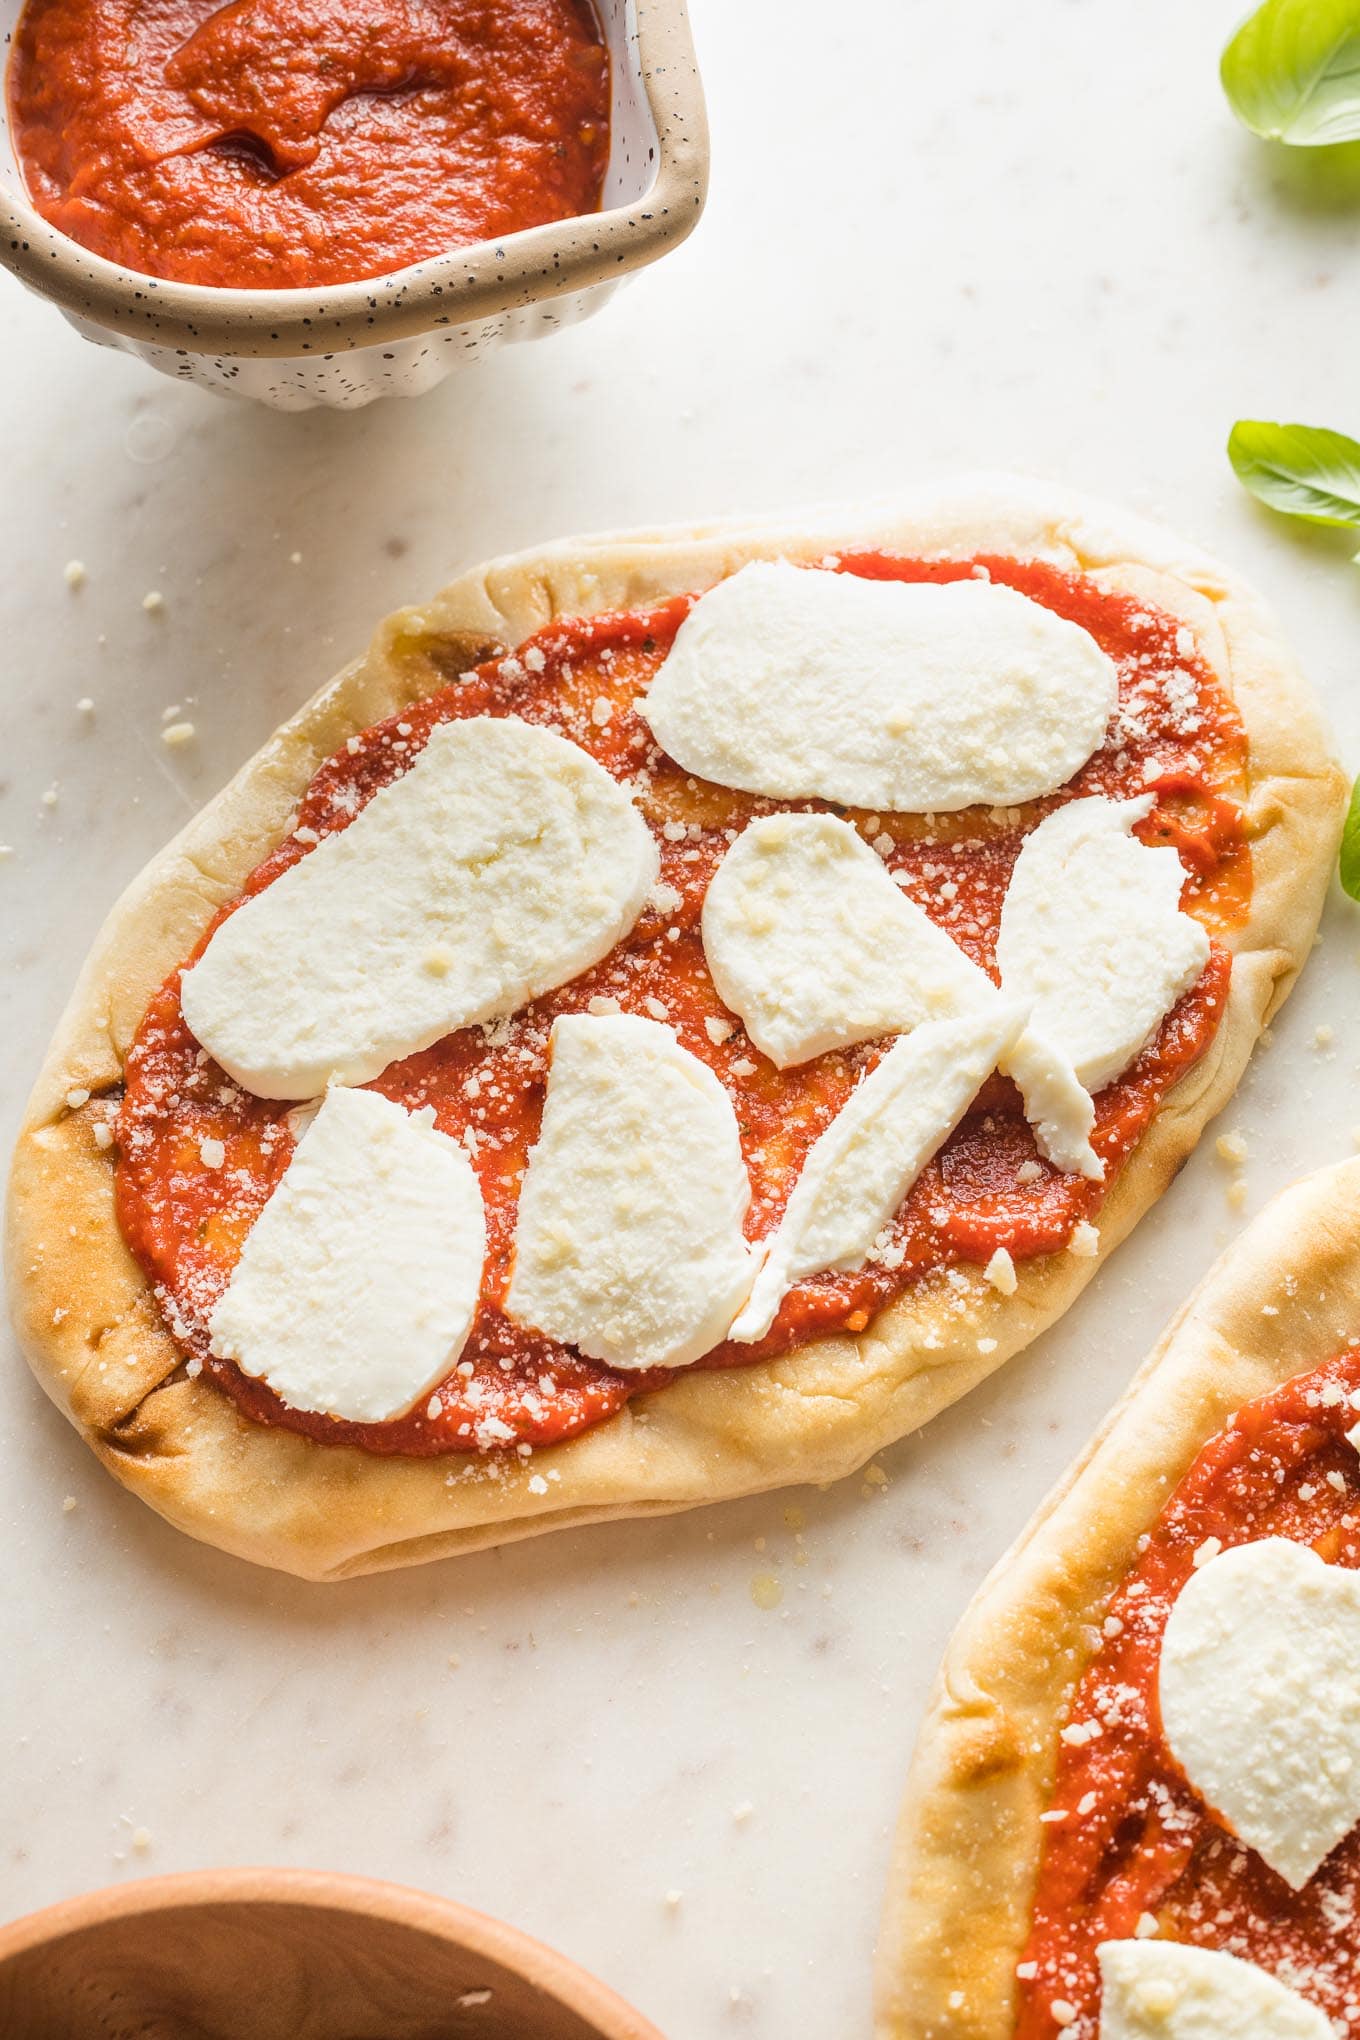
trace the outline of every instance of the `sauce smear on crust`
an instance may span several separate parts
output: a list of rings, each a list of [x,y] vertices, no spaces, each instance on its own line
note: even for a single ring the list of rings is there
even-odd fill
[[[886,1047],[881,1040],[777,1072],[717,999],[699,935],[704,891],[734,835],[753,817],[785,806],[687,777],[654,743],[636,708],[694,598],[681,596],[644,613],[600,615],[555,623],[510,653],[458,672],[455,648],[436,637],[397,637],[390,649],[422,699],[343,746],[313,777],[290,833],[250,876],[241,897],[258,892],[407,768],[438,722],[471,715],[512,714],[567,735],[633,789],[661,850],[661,886],[632,931],[598,967],[502,1022],[460,1031],[385,1071],[374,1087],[411,1109],[433,1105],[438,1126],[467,1144],[484,1190],[489,1240],[482,1308],[458,1367],[427,1406],[389,1424],[360,1426],[294,1410],[207,1350],[206,1325],[251,1225],[287,1164],[296,1140],[287,1106],[246,1095],[200,1049],[181,1018],[178,970],[151,1003],[128,1059],[116,1174],[119,1221],[194,1372],[205,1370],[252,1419],[377,1452],[422,1455],[551,1444],[611,1415],[666,1374],[618,1374],[510,1323],[503,1313],[519,1183],[541,1116],[549,1028],[558,1013],[618,1009],[669,1020],[683,1045],[712,1067],[734,1101],[753,1191],[748,1235],[759,1239],[776,1225],[809,1149]],[[1059,794],[1021,809],[974,809],[942,817],[846,813],[915,900],[983,967],[992,970],[1001,903],[1024,836],[1056,805],[1088,794],[1157,796],[1139,836],[1176,845],[1187,868],[1184,905],[1220,936],[1242,921],[1250,895],[1251,863],[1238,804],[1245,783],[1246,741],[1233,704],[1175,619],[1125,595],[1045,565],[998,558],[930,563],[868,554],[833,562],[836,570],[916,581],[990,574],[1089,630],[1120,669],[1120,706],[1106,744]],[[760,1345],[720,1345],[700,1366],[739,1367],[835,1332],[854,1332],[925,1276],[1006,1248],[1017,1261],[1062,1249],[1099,1202],[1168,1091],[1214,1038],[1227,994],[1231,958],[1216,940],[1207,967],[1130,1069],[1098,1097],[1094,1145],[1108,1165],[1103,1186],[1060,1173],[1040,1159],[1014,1087],[996,1076],[919,1180],[862,1271],[811,1278],[792,1290]],[[221,1167],[203,1165],[204,1140],[225,1150]]]
[[[28,0],[16,32],[8,84],[11,128],[32,201],[50,223],[110,262],[166,280],[217,287],[312,287],[383,275],[464,245],[599,209],[609,150],[610,58],[589,0],[227,0]]]
[[[1346,1437],[1360,1407],[1360,1349],[1351,1351],[1244,1407],[1202,1451],[1164,1509],[1137,1563],[1109,1602],[1103,1646],[1075,1689],[1068,1724],[1095,1733],[1061,1746],[1047,1821],[1032,1930],[1021,1966],[1016,2040],[1097,2040],[1100,1990],[1095,1950],[1102,1940],[1132,1938],[1145,1914],[1161,1935],[1252,1960],[1318,2004],[1343,2034],[1360,2035],[1355,1933],[1360,1916],[1360,1828],[1353,1831],[1298,1893],[1214,1819],[1185,1780],[1163,1740],[1156,1699],[1161,1640],[1172,1606],[1195,1568],[1196,1553],[1279,1536],[1309,1546],[1329,1564],[1360,1568],[1360,1457]],[[1053,2002],[1076,2018],[1054,2019]]]

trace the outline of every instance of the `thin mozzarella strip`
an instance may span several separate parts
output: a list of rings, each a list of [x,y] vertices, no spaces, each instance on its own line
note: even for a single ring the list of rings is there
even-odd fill
[[[476,1312],[485,1253],[485,1219],[478,1181],[461,1145],[374,1091],[329,1090],[247,1238],[239,1261],[209,1323],[212,1350],[268,1384],[290,1406],[361,1423],[379,1423],[401,1416],[445,1377],[456,1363]]]
[[[1096,1111],[1090,1094],[1079,1081],[1069,1059],[1049,1040],[1029,1025],[1003,1060],[1000,1067],[1018,1086],[1040,1152],[1058,1168],[1099,1181],[1104,1177],[1104,1166],[1089,1143]]]
[[[756,1260],[741,1230],[751,1195],[731,1100],[713,1072],[682,1046],[667,1026],[630,1015],[592,1017],[560,1016],[553,1026],[550,1072],[539,1139],[530,1156],[520,1198],[513,1273],[506,1304],[511,1317],[616,1369],[679,1367],[696,1360],[720,1342],[749,1291]]]
[[[1099,2040],[1334,2040],[1333,2026],[1324,2012],[1254,1963],[1220,1951],[1152,1938],[1101,1943],[1097,1951],[1102,1982]]]
[[[1094,797],[1066,804],[1047,817],[1025,840],[1002,909],[996,954],[1004,993],[1029,1008],[1032,1029],[1064,1059],[1087,1092],[1096,1092],[1119,1076],[1140,1053],[1167,1012],[1202,973],[1209,954],[1208,937],[1200,923],[1179,910],[1185,874],[1178,854],[1171,848],[1148,848],[1129,832],[1151,809],[1151,797],[1119,802]]]
[[[706,959],[721,998],[740,1017],[754,1043],[780,1068],[887,1033],[905,1032],[926,1021],[994,1010],[1000,997],[988,976],[889,877],[881,861],[848,824],[827,814],[783,815],[753,821],[726,854],[708,889],[701,920]],[[1104,1170],[1088,1144],[1095,1107],[1058,1050],[1027,1030],[1008,1052],[1000,1067],[1019,1084],[1042,1153],[1057,1166],[1099,1179]]]
[[[1102,743],[1117,700],[1117,671],[1089,633],[1008,587],[975,578],[943,584],[874,580],[775,562],[752,562],[702,596],[689,613],[641,708],[657,740],[685,770],[734,788],[779,798],[819,797],[891,812],[948,812],[979,803],[1016,804],[1054,791],[1066,783]]]
[[[731,1338],[748,1344],[767,1334],[785,1294],[796,1282],[816,1272],[862,1267],[883,1227],[893,1217],[927,1162],[959,1122],[983,1082],[1018,1037],[1023,1016],[998,1000],[981,1013],[927,1023],[897,1042],[862,1083],[810,1151],[746,1305],[732,1327]]]
[[[517,720],[480,717],[439,726],[407,774],[377,793],[349,827],[323,842],[225,920],[181,985],[184,1016],[195,1037],[244,1088],[266,1097],[308,1098],[335,1079],[357,1084],[460,1027],[508,1012],[597,963],[631,927],[659,870],[652,834],[623,789],[588,755],[560,736]]]
[[[1168,1746],[1205,1803],[1297,1891],[1360,1819],[1360,1574],[1325,1563],[1312,1549],[1281,1538],[1268,1538],[1227,1550],[1195,1571],[1172,1608],[1163,1640],[1159,1674],[1161,1716]]]
[[[997,995],[988,979],[947,934],[891,880],[882,862],[850,825],[827,814],[779,814],[751,822],[727,852],[707,890],[701,921],[705,955],[719,995],[741,1018],[751,1039],[780,1069],[888,1032],[903,1032],[927,1019],[948,1017]]]

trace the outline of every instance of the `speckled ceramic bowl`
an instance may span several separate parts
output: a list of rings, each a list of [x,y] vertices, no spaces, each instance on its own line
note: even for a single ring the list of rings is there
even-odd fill
[[[596,0],[613,59],[612,147],[601,212],[461,248],[384,277],[316,290],[227,290],[154,280],[100,259],[43,221],[28,201],[0,105],[0,257],[27,285],[56,304],[85,337],[133,352],[162,373],[281,409],[356,407],[385,394],[418,395],[455,367],[511,340],[539,337],[595,311],[629,273],[651,262],[687,235],[699,219],[707,190],[708,146],[702,94],[684,0]],[[6,59],[23,0],[0,0]]]
[[[156,1878],[90,1894],[0,1928],[0,2033],[25,2040],[246,2040],[465,2040],[663,2040],[656,2029],[596,1980],[528,1936],[444,1899],[369,1879],[293,1870],[241,1869]]]

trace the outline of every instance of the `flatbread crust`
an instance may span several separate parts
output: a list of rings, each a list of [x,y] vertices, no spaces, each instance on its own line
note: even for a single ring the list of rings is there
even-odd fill
[[[1320,1171],[1278,1195],[1225,1253],[1181,1310],[1100,1431],[980,1589],[950,1643],[912,1760],[878,1945],[875,2034],[884,2040],[1010,2040],[1015,2024],[1014,1970],[1029,1934],[1042,1831],[1038,1820],[1051,1795],[1061,1723],[1072,1689],[1098,1648],[1104,1606],[1137,1560],[1137,1544],[1203,1447],[1242,1405],[1323,1364],[1360,1337],[1360,1158]]]
[[[1100,1216],[1102,1258],[1156,1199],[1235,1087],[1257,1035],[1286,995],[1310,947],[1336,847],[1345,790],[1311,695],[1256,596],[1202,555],[1163,530],[1046,486],[984,477],[866,511],[817,513],[787,524],[715,526],[598,538],[495,561],[383,624],[369,653],[319,692],[145,870],[112,911],[80,979],[31,1098],[12,1173],[7,1228],[9,1278],[18,1332],[40,1380],[117,1478],[184,1531],[242,1556],[312,1578],[342,1578],[608,1517],[663,1512],[798,1482],[837,1480],[964,1393],[1059,1317],[1099,1265],[1066,1252],[1024,1263],[1009,1299],[975,1278],[964,1300],[932,1279],[881,1313],[859,1337],[829,1337],[792,1354],[731,1372],[690,1372],[577,1439],[535,1452],[531,1461],[381,1458],[246,1421],[208,1381],[190,1379],[114,1219],[112,1158],[94,1144],[91,1106],[69,1107],[72,1088],[98,1095],[120,1084],[124,1059],[150,997],[285,829],[290,811],[319,764],[344,741],[494,650],[509,649],[559,616],[641,607],[712,583],[754,557],[806,558],[871,546],[938,557],[986,551],[1044,559],[1138,593],[1183,618],[1235,698],[1249,735],[1255,886],[1249,923],[1237,934],[1230,997],[1213,1046],[1176,1088],[1117,1180]],[[420,649],[440,640],[438,665]]]

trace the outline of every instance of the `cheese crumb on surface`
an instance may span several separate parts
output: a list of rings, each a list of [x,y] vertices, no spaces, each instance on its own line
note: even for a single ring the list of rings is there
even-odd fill
[[[210,1169],[219,1169],[225,1164],[226,1150],[223,1141],[217,1138],[205,1137],[199,1142],[199,1155],[203,1166]]]
[[[1094,1258],[1099,1252],[1099,1233],[1097,1228],[1087,1220],[1080,1220],[1074,1228],[1067,1245],[1067,1251],[1079,1258]]]
[[[91,1095],[88,1089],[83,1087],[74,1087],[66,1092],[66,1105],[73,1110],[78,1109],[87,1103]]]
[[[87,569],[83,561],[73,558],[66,563],[63,572],[66,585],[74,592],[85,586],[88,576]]]
[[[1018,1281],[1014,1261],[1009,1251],[1003,1247],[998,1247],[984,1269],[985,1280],[1002,1295],[1009,1296],[1016,1292]]]
[[[167,747],[178,748],[192,741],[196,734],[196,727],[192,721],[182,720],[165,725],[161,733],[162,741]]]
[[[1219,1136],[1215,1143],[1215,1152],[1219,1159],[1232,1166],[1239,1167],[1248,1159],[1249,1149],[1246,1141],[1241,1132],[1236,1130]]]
[[[159,614],[165,609],[165,599],[161,591],[152,589],[145,594],[142,601],[142,609],[149,614]]]

